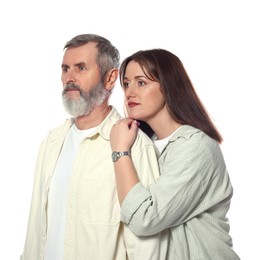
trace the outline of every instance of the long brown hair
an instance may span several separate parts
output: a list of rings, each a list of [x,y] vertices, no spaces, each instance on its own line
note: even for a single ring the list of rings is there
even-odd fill
[[[210,137],[221,143],[223,139],[210,117],[208,113],[197,94],[185,69],[182,63],[178,57],[169,51],[161,49],[154,49],[150,50],[139,51],[124,59],[120,67],[120,82],[123,87],[123,81],[128,63],[133,60],[138,63],[146,76],[151,80],[159,82],[161,87],[161,90],[164,96],[167,108],[172,118],[178,123],[190,125],[199,129],[206,133]]]

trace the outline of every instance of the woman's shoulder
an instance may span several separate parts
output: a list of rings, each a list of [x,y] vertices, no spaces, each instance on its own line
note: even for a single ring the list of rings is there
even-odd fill
[[[178,131],[174,134],[170,140],[173,141],[180,139],[182,139],[185,141],[190,141],[202,143],[218,143],[218,142],[207,135],[206,133],[199,129],[189,125],[182,125]]]
[[[200,130],[191,126],[184,125],[171,139],[166,148],[160,157],[160,161],[168,165],[186,165],[190,164],[195,165],[206,168],[217,164],[220,166],[225,166],[223,155],[219,143]]]
[[[185,149],[187,152],[192,153],[196,153],[200,151],[205,153],[205,151],[212,152],[216,153],[215,152],[219,150],[219,143],[215,140],[210,137],[205,133],[201,130],[192,126],[188,125],[183,125],[176,133],[170,140],[169,147],[169,149],[175,149],[173,150],[179,149],[183,151]],[[170,144],[171,142],[172,144],[171,146]]]

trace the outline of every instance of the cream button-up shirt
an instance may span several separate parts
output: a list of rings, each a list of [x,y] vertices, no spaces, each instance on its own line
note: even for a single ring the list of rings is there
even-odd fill
[[[111,152],[109,137],[112,126],[121,118],[113,107],[111,112],[92,134],[85,139],[81,144],[75,160],[72,174],[70,179],[66,207],[66,218],[64,244],[64,260],[134,260],[165,259],[167,251],[168,237],[168,230],[149,237],[138,237],[131,232],[128,226],[120,222],[120,207],[117,195],[113,163],[111,159]],[[37,161],[28,227],[22,260],[44,260],[46,241],[48,194],[55,167],[66,135],[73,123],[72,119],[65,122],[62,126],[51,131],[41,144]],[[131,150],[131,155],[140,178],[144,186],[148,186],[158,178],[159,174],[156,155],[151,140],[139,130],[138,136]]]

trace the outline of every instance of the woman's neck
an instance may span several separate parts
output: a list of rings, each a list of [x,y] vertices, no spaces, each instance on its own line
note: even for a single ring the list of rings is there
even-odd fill
[[[162,116],[162,115],[155,117],[145,123],[148,123],[149,125],[153,130],[158,140],[163,139],[170,135],[175,131],[181,126],[181,124],[176,122],[168,113],[166,115]]]

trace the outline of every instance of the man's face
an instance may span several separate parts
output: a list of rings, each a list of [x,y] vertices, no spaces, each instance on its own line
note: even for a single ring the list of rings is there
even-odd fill
[[[100,79],[100,74],[98,66],[96,62],[97,50],[96,43],[91,42],[82,46],[74,48],[68,49],[65,51],[62,64],[62,75],[61,77],[64,89],[63,90],[63,103],[66,109],[71,115],[76,117],[78,116],[87,115],[97,106],[101,104],[108,95],[107,91],[104,87]]]

